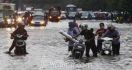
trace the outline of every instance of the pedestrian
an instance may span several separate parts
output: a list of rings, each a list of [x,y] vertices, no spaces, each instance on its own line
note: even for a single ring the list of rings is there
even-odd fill
[[[71,36],[74,37],[79,34],[79,30],[75,23],[71,22],[69,22],[69,26],[68,31],[67,33]],[[71,51],[72,52],[74,44],[74,42],[72,41],[67,41],[69,42],[68,45],[68,51],[70,52]]]

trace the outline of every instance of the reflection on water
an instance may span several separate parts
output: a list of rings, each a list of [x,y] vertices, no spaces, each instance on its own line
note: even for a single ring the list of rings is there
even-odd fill
[[[35,27],[30,27],[30,29],[35,29]]]
[[[46,26],[42,26],[41,28],[40,26],[40,29],[44,29],[45,27]]]
[[[6,28],[7,31],[14,31],[16,29],[14,28]]]
[[[28,28],[30,29],[45,29],[45,26],[35,27],[31,26],[31,27]]]

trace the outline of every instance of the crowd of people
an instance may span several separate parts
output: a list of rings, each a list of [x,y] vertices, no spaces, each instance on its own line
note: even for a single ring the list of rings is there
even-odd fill
[[[100,53],[102,49],[102,44],[103,40],[100,38],[107,37],[114,39],[112,41],[112,55],[119,55],[120,53],[120,35],[118,31],[115,27],[116,26],[110,25],[108,25],[106,29],[105,26],[105,24],[104,23],[100,23],[99,26],[100,28],[96,30],[95,32],[93,28],[89,28],[88,25],[84,24],[86,25],[79,25],[75,22],[77,21],[75,20],[72,22],[67,23],[69,24],[68,32],[67,32],[72,38],[77,39],[78,37],[79,36],[84,37],[85,46],[86,50],[85,52],[86,52],[85,56],[88,57],[90,57],[90,49],[91,49],[93,53],[93,57],[97,57],[98,55],[98,53]],[[24,29],[25,25],[23,24],[19,24],[17,29],[11,34],[11,38],[14,39],[14,40],[8,52],[9,53],[11,53],[12,49],[16,46],[16,40],[15,36],[18,34],[20,34],[26,36],[27,39],[28,36],[27,31]],[[74,45],[75,42],[71,41],[73,40],[68,40],[67,37],[65,40],[69,41],[68,42],[68,51],[71,52],[73,51]],[[26,44],[24,47],[25,54],[27,54],[26,49]],[[95,40],[96,38],[95,37],[97,36],[97,43],[96,45],[96,40]],[[80,43],[82,44],[82,40]],[[72,56],[71,54],[70,56]]]
[[[88,57],[90,57],[90,49],[91,49],[93,53],[93,57],[97,57],[98,55],[98,53],[100,53],[102,49],[102,44],[103,40],[102,42],[101,38],[106,37],[112,38],[113,39],[112,42],[112,52],[113,50],[112,54],[113,56],[121,54],[120,53],[120,35],[118,31],[115,27],[115,26],[111,24],[106,27],[108,28],[105,28],[105,24],[103,23],[101,23],[99,24],[100,28],[96,30],[94,34],[94,30],[93,28],[89,28],[88,25],[79,25],[79,27],[75,20],[73,22],[69,22],[69,26],[68,31],[67,33],[74,38],[77,39],[77,37],[81,35],[83,38],[84,36],[85,42],[86,52],[85,56]],[[68,43],[68,51],[71,52],[73,51],[74,43],[73,41],[69,40]],[[97,35],[97,44],[96,44],[95,40],[96,42],[95,38]],[[70,56],[72,56],[71,54]]]

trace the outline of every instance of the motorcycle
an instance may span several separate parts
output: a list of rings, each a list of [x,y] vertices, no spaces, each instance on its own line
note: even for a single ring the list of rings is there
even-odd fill
[[[104,37],[100,39],[103,40],[101,53],[103,55],[111,55],[112,53],[112,41],[113,39],[108,37]]]
[[[28,36],[26,34],[26,36],[21,34],[17,34],[13,36],[16,41],[15,46],[15,50],[14,51],[15,55],[22,55],[27,54],[26,49],[26,44],[25,40],[26,40]]]
[[[60,34],[64,36],[65,36],[65,38],[66,42],[71,40],[72,42],[73,40],[74,44],[72,52],[72,57],[76,59],[81,59],[83,55],[85,49],[85,45],[83,44],[83,40],[79,40],[79,42],[77,39],[73,38],[68,34],[66,32],[60,31]]]
[[[77,59],[81,59],[83,55],[85,48],[85,44],[84,46],[83,41],[75,43],[74,44],[74,48],[73,46],[72,54],[73,58]]]

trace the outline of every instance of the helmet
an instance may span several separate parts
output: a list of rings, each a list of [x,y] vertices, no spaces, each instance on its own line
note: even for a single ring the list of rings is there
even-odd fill
[[[84,29],[88,29],[88,25],[85,24],[84,27]]]
[[[108,27],[108,29],[112,30],[116,29],[114,28],[116,27],[111,24],[110,24],[106,27]]]
[[[80,39],[79,42],[80,43],[82,44],[83,43],[83,39]]]
[[[68,23],[70,28],[72,28],[76,27],[76,24],[72,22],[70,22]]]
[[[79,27],[80,28],[84,27],[80,24]]]
[[[101,23],[98,25],[103,26],[104,26],[104,23]]]

